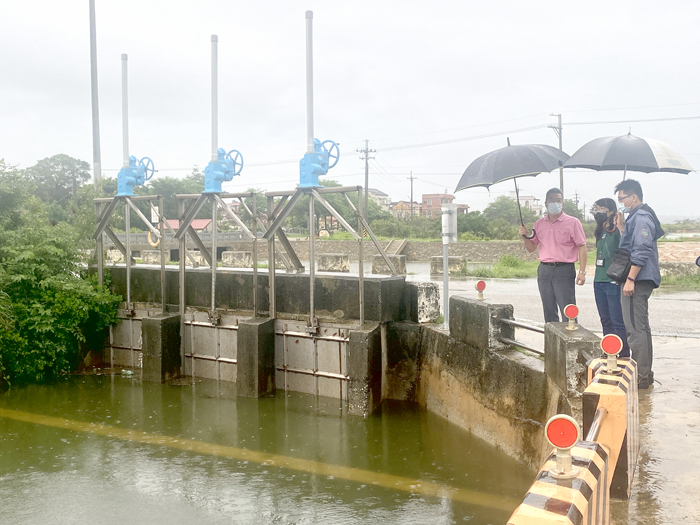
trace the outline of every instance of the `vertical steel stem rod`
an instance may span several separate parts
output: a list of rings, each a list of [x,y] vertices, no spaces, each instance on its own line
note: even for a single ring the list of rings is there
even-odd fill
[[[96,37],[95,8],[94,0],[89,0],[90,34],[90,51],[91,73],[91,94],[92,116],[93,154],[93,173],[95,185],[99,187],[101,183],[101,158],[100,139],[99,116],[98,91],[97,64]]]
[[[166,313],[166,293],[165,286],[166,288],[165,267],[165,244],[164,211],[164,200],[163,196],[158,196],[158,215],[159,231],[161,236],[160,241],[161,274],[161,297],[162,313]]]
[[[123,167],[129,168],[129,142],[128,119],[128,58],[127,54],[121,54],[122,66],[122,124],[123,146]]]
[[[216,291],[216,281],[217,259],[217,235],[218,231],[217,222],[217,215],[218,205],[216,199],[212,198],[211,200],[212,204],[212,240],[211,263],[211,315],[213,320],[215,311]]]
[[[309,192],[309,216],[308,220],[309,242],[309,257],[310,291],[310,326],[314,327],[315,306],[314,302],[315,294],[315,255],[314,251],[315,239],[314,210],[314,196]]]
[[[253,292],[252,296],[253,300],[253,317],[257,317],[258,313],[258,263],[257,240],[257,236],[258,226],[256,221],[257,217],[257,194],[253,193],[252,196],[252,209],[253,215],[251,219],[251,230],[253,234],[252,254],[253,256]]]
[[[275,265],[275,237],[273,234],[268,242],[268,274],[269,296],[269,318],[274,319],[276,318],[276,301],[275,274],[276,270]],[[268,222],[267,227],[269,228],[272,224],[274,220],[273,212],[274,208],[274,197],[267,197]]]
[[[305,15],[306,23],[306,94],[307,116],[307,153],[314,153],[314,132],[313,109],[313,11],[306,11]]]
[[[358,243],[359,269],[359,305],[360,327],[364,325],[364,260],[363,248],[364,230],[362,222],[360,218],[362,197],[362,189],[358,187],[358,208],[356,211],[358,221],[357,230],[360,236]]]
[[[131,310],[131,253],[130,230],[130,207],[126,201],[130,197],[125,197],[124,203],[125,209],[125,248],[126,254],[125,258],[126,266],[126,306],[127,310]]]
[[[449,326],[449,253],[448,244],[444,243],[443,246],[443,315],[444,323],[443,328],[448,330]],[[444,231],[442,235],[445,235]]]
[[[218,161],[218,35],[211,35],[211,90],[212,122],[212,150],[211,161]]]
[[[182,235],[179,240],[179,272],[178,279],[180,326],[180,334],[181,346],[180,350],[181,358],[181,374],[184,375],[185,371],[185,294],[186,272],[186,235]],[[185,201],[182,199],[178,199],[178,214],[179,224],[183,224],[185,212]]]
[[[101,235],[96,239],[96,256],[97,260],[98,280],[99,285],[102,286],[104,283],[104,269],[103,252],[104,248],[103,243],[103,234],[99,234]],[[98,222],[101,216],[102,208],[101,203],[95,203],[95,211]]]

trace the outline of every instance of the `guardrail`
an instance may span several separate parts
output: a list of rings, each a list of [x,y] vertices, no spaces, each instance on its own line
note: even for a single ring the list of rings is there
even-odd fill
[[[548,458],[521,503],[508,521],[509,525],[580,523],[607,525],[609,521],[609,497],[629,498],[632,480],[639,451],[638,427],[637,368],[636,362],[630,359],[616,360],[623,342],[612,333],[601,340],[604,357],[592,360],[588,366],[588,385],[583,395],[583,427],[587,430],[585,440],[581,442],[581,427],[568,415],[557,415],[550,419],[545,428],[546,437],[555,450]]]
[[[505,344],[516,346],[523,348],[531,352],[541,356],[545,356],[544,350],[533,346],[521,341],[501,336],[500,335],[499,341]],[[546,331],[542,327],[522,321],[511,319],[502,318],[500,321],[501,323],[543,334]]]

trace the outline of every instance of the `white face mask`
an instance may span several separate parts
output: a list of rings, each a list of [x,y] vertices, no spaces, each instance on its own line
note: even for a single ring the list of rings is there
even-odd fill
[[[618,205],[618,211],[620,211],[622,213],[627,213],[629,212],[629,208],[623,203],[625,202],[619,202]]]
[[[547,204],[547,210],[549,214],[553,215],[557,215],[561,213],[563,205],[560,203],[553,202]]]

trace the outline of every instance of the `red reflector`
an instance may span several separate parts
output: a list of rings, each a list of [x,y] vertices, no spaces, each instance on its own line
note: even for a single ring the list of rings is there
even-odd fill
[[[564,313],[567,317],[567,318],[572,319],[576,318],[579,314],[579,310],[577,306],[572,304],[565,306]]]
[[[567,419],[561,418],[559,419],[555,419],[550,422],[547,429],[547,437],[552,445],[558,448],[570,448],[577,442],[578,436],[578,430],[575,424]]]
[[[623,344],[621,338],[614,334],[608,334],[602,338],[600,345],[603,352],[609,355],[614,355],[620,352],[622,348]]]

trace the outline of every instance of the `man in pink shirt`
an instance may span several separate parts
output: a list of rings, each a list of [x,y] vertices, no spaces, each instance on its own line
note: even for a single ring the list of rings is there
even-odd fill
[[[536,222],[533,228],[534,235],[531,239],[526,238],[528,228],[521,226],[519,230],[525,247],[529,252],[534,252],[539,247],[538,285],[544,311],[545,322],[559,322],[559,311],[561,311],[561,320],[566,319],[564,312],[565,306],[576,303],[574,283],[582,286],[585,282],[587,257],[586,240],[582,226],[579,220],[563,213],[563,196],[560,189],[554,188],[547,192],[545,202],[547,209],[547,215]],[[578,274],[575,267],[577,260],[579,264]]]

